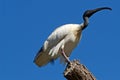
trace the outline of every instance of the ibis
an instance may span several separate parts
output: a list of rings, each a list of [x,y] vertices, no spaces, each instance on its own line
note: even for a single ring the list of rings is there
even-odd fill
[[[66,24],[61,26],[57,28],[49,35],[47,39],[42,46],[36,55],[34,59],[34,63],[38,66],[41,67],[47,64],[52,61],[57,60],[55,59],[60,58],[60,62],[69,63],[70,63],[70,62],[69,58],[71,53],[73,50],[78,44],[81,38],[82,31],[87,27],[89,22],[89,18],[95,13],[102,10],[112,10],[111,8],[107,7],[102,7],[98,8],[89,10],[86,10],[83,15],[83,21],[84,19],[83,23],[79,24]]]

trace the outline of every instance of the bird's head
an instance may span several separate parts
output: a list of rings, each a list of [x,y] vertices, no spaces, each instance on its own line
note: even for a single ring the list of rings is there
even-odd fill
[[[85,27],[83,27],[83,29],[86,28],[86,25],[87,26],[89,22],[88,23],[88,18],[89,18],[95,13],[99,11],[107,9],[105,10],[113,10],[111,8],[107,7],[100,7],[102,8],[98,8],[91,10],[86,10],[83,15],[84,25]]]
[[[98,8],[91,10],[86,10],[83,15],[83,19],[86,17],[90,18],[88,17],[90,17],[95,13],[99,11],[107,9],[108,10],[113,10],[111,8],[107,7],[101,7],[103,8]]]

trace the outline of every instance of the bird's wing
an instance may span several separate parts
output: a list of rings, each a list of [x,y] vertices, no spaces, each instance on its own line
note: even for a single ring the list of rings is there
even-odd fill
[[[44,45],[44,49],[45,51],[50,49],[54,47],[62,40],[67,36],[67,30],[66,33],[64,29],[63,31],[61,28],[59,28],[55,30],[48,38],[45,42]]]
[[[37,54],[34,60],[34,61],[38,66],[42,66],[46,64],[50,61],[56,58],[54,55],[57,51],[61,45],[60,45],[63,41],[63,40],[67,35],[67,31],[65,29],[59,28],[57,29],[53,32],[52,33],[44,43],[44,44]],[[54,52],[53,51],[55,47],[56,52]],[[54,53],[51,54],[52,51]]]

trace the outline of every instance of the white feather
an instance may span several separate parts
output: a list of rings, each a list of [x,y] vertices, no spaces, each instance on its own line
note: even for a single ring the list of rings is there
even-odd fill
[[[46,64],[50,61],[58,58],[59,56],[61,60],[59,61],[65,61],[61,54],[61,48],[63,48],[67,56],[69,57],[71,52],[72,52],[72,51],[76,46],[78,44],[81,33],[81,26],[83,25],[77,24],[67,24],[65,25],[64,25],[60,27],[58,27],[55,31],[54,30],[45,42],[44,41],[43,49],[40,53],[39,51],[37,55],[35,58],[35,62],[38,66],[42,66]],[[41,62],[42,61],[44,62]]]

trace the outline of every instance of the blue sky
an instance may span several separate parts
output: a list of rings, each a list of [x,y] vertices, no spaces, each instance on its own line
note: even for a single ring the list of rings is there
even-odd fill
[[[44,41],[54,29],[64,24],[71,23],[75,23],[79,24],[83,22],[82,15],[85,10],[90,9],[94,9],[94,8],[107,6],[112,8],[114,10],[110,11],[102,11],[94,15],[90,18],[90,22],[87,28],[83,31],[82,36],[82,38],[80,44],[75,48],[70,57],[71,60],[75,59],[79,59],[80,60],[82,64],[86,65],[87,67],[94,75],[98,80],[117,80],[119,79],[120,65],[120,34],[120,28],[119,21],[120,15],[119,17],[120,12],[119,8],[120,2],[119,0],[115,1],[109,0],[70,0],[62,0],[58,1],[54,0],[50,1],[51,0],[0,0],[0,80],[49,80],[66,80],[63,76],[63,72],[65,68],[65,66],[59,63],[59,60],[56,60],[54,65],[50,64],[44,67],[40,68],[36,66],[33,62],[34,57],[42,45]]]

